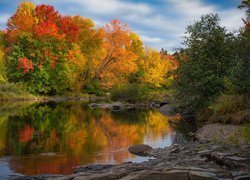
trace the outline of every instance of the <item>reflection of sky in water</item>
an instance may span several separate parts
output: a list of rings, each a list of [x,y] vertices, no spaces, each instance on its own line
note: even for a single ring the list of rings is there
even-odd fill
[[[106,156],[104,155],[108,156],[108,154],[112,154],[111,157],[114,157],[116,153],[117,154],[127,154],[128,152],[127,148],[122,148],[124,149],[120,149],[112,152],[107,152],[97,153],[95,157],[97,158],[96,161],[96,163],[105,164],[105,163],[112,164],[116,164],[120,162],[118,162],[114,159],[112,158],[107,160],[107,162],[100,161],[98,160],[98,156]],[[125,161],[123,162],[134,162],[138,163],[149,160],[149,159],[153,159],[154,158],[146,157],[142,157],[129,153],[127,158],[123,160]]]
[[[173,136],[173,132],[169,132],[168,134],[164,134],[160,137],[156,138],[152,138],[149,136],[147,134],[144,138],[144,144],[146,144],[154,148],[162,148],[171,146],[173,142],[172,138]]]
[[[0,180],[4,180],[9,178],[7,177],[11,174],[12,175],[19,175],[19,174],[14,172],[10,169],[9,164],[8,162],[10,158],[8,157],[4,157],[6,158],[0,158]]]
[[[158,137],[153,137],[152,134],[147,134],[145,135],[143,144],[146,144],[152,147],[153,148],[162,148],[171,146],[173,142],[173,137],[175,133],[174,132],[170,132],[170,133],[165,134],[161,134],[163,135]],[[111,157],[114,157],[116,153],[117,154],[127,154],[128,152],[127,148],[123,148],[121,149],[115,150],[111,152],[105,152],[97,153],[95,157],[97,157],[96,162],[97,163],[103,163],[103,161],[98,161],[98,156],[103,156],[112,154]],[[154,158],[146,157],[142,157],[135,155],[129,153],[129,155],[124,162],[134,162],[138,163],[149,160]],[[107,163],[113,164],[117,164],[118,162],[114,159],[112,158],[107,160]]]

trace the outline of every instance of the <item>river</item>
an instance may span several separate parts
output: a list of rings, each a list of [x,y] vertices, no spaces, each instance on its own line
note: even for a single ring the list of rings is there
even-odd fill
[[[182,125],[174,127],[169,124],[169,117],[164,116],[157,110],[131,110],[116,112],[103,109],[91,109],[86,102],[48,102],[44,103],[20,102],[12,103],[0,103],[0,179],[6,178],[10,175],[17,174],[27,175],[44,174],[71,174],[74,168],[80,165],[101,163],[116,164],[129,161],[136,162],[141,162],[148,159],[130,154],[127,150],[128,147],[138,144],[148,144],[154,148],[169,146],[176,142],[188,140],[187,134],[191,128],[186,125]]]

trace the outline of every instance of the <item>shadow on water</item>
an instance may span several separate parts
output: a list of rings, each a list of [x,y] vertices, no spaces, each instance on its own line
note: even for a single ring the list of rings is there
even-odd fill
[[[76,166],[87,164],[102,163],[120,163],[128,161],[138,162],[145,160],[131,154],[126,150],[130,146],[145,143],[155,148],[158,147],[170,146],[175,140],[176,132],[184,132],[188,130],[181,126],[174,127],[176,131],[168,124],[168,118],[157,111],[140,111],[133,109],[128,111],[112,112],[102,109],[93,109],[89,108],[88,104],[79,102],[60,102],[34,103],[32,104],[23,102],[21,103],[10,103],[0,104],[0,175],[7,172],[12,173],[18,173],[26,175],[30,175],[46,173],[57,174],[70,174]]]
[[[125,124],[129,125],[140,124],[142,125],[147,123],[147,117],[149,112],[150,111],[146,110],[129,109],[125,111],[115,111],[111,113],[111,117],[116,121],[118,121]]]
[[[193,134],[197,131],[197,127],[196,120],[193,118],[183,119],[183,117],[180,121],[173,123],[170,124],[171,128],[174,129],[175,133],[174,139],[173,140],[173,144],[178,144],[185,143],[191,141],[195,141],[196,139],[195,134]]]

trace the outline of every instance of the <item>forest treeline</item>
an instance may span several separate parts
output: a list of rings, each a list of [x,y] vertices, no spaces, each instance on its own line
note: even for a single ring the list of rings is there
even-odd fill
[[[145,47],[140,37],[129,29],[128,25],[124,24],[117,20],[112,21],[101,28],[97,28],[91,19],[78,16],[63,16],[50,5],[35,5],[29,2],[20,3],[14,15],[8,19],[7,29],[0,32],[0,83],[7,84],[11,82],[24,84],[30,93],[42,95],[60,95],[66,92],[77,93],[98,93],[115,89],[117,99],[122,97],[121,92],[130,96],[140,96],[144,89],[144,85],[154,88],[171,88],[174,101],[178,109],[184,113],[193,114],[206,118],[244,111],[249,111],[250,103],[250,0],[243,0],[239,8],[246,10],[246,18],[238,20],[243,22],[243,27],[236,32],[229,32],[226,28],[221,26],[219,16],[212,14],[203,15],[200,19],[187,27],[186,34],[183,41],[184,47],[178,50],[172,55],[163,50],[159,52]],[[228,122],[233,117],[227,117]]]
[[[131,83],[144,83],[154,87],[162,87],[166,82],[165,74],[175,66],[173,56],[168,54],[164,51],[160,52],[149,48],[145,48],[142,41],[138,35],[131,31],[128,25],[124,24],[117,20],[113,20],[108,24],[100,28],[96,28],[94,23],[91,19],[78,16],[63,16],[50,5],[35,5],[30,2],[21,2],[14,15],[8,19],[7,26],[7,30],[1,31],[1,47],[0,51],[1,67],[0,82],[5,83],[6,81],[13,82],[20,82],[26,84],[30,92],[37,94],[53,95],[62,94],[66,92],[79,93],[77,92],[97,93],[103,89],[110,89],[115,85]]]
[[[187,35],[183,41],[185,48],[181,49],[175,55],[179,65],[175,73],[174,84],[174,98],[179,109],[188,114],[195,114],[197,118],[206,121],[218,121],[238,123],[243,122],[249,122],[250,118],[250,32],[250,0],[244,0],[239,7],[246,10],[246,18],[238,20],[243,22],[244,26],[235,32],[228,32],[226,28],[221,26],[219,16],[211,14],[203,15],[200,20],[196,21],[191,25],[187,27],[186,31]]]

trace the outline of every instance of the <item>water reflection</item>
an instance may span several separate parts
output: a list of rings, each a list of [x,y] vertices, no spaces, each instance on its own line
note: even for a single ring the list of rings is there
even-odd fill
[[[12,171],[27,175],[46,173],[68,174],[72,173],[73,168],[79,165],[94,163],[121,163],[127,161],[142,161],[142,159],[128,153],[127,148],[132,145],[146,143],[154,147],[163,147],[171,145],[174,133],[170,127],[167,118],[157,111],[140,111],[132,110],[124,112],[111,112],[107,110],[99,109],[90,109],[87,104],[76,102],[61,102],[59,103],[51,102],[49,103],[38,103],[30,105],[19,105],[16,107],[6,108],[0,108],[0,157],[11,157],[8,161],[8,165]],[[0,165],[0,175],[3,170]]]

